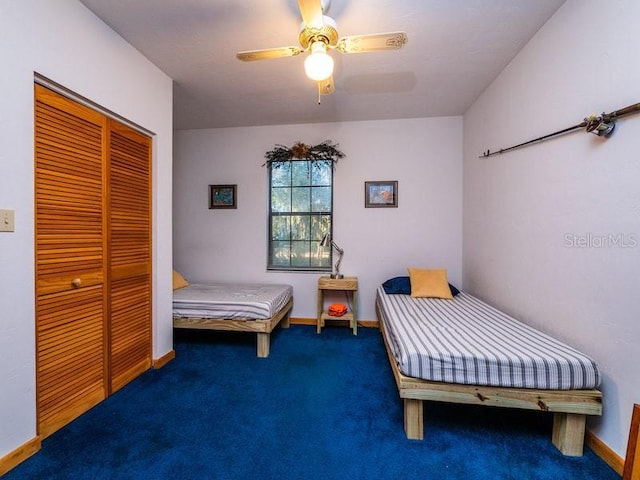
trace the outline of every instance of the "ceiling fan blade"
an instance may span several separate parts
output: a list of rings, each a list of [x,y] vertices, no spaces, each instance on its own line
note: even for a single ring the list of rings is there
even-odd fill
[[[286,47],[274,48],[239,52],[236,54],[236,58],[246,62],[259,60],[270,59],[294,56],[304,52],[301,48],[293,46]]]
[[[332,76],[324,80],[318,82],[318,86],[319,94],[322,95],[328,95],[334,92],[335,89],[333,77]]]
[[[298,4],[304,24],[309,28],[321,28],[323,25],[323,16],[321,0],[298,0]]]
[[[362,35],[349,36],[340,38],[336,47],[340,52],[349,54],[354,53],[362,53],[367,52],[400,49],[406,44],[408,39],[405,32],[392,32],[390,33],[385,33]]]

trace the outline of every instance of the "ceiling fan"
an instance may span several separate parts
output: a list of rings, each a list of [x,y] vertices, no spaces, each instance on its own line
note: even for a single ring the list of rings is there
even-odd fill
[[[298,0],[299,9],[303,20],[300,30],[299,37],[300,47],[292,46],[237,52],[236,57],[240,60],[246,62],[260,60],[295,56],[308,51],[309,53],[304,63],[306,75],[317,82],[320,102],[320,95],[328,95],[334,91],[333,72],[333,58],[327,53],[329,49],[335,49],[342,53],[347,54],[399,49],[407,43],[407,36],[405,32],[380,33],[340,37],[337,30],[337,25],[334,20],[326,15],[330,4],[330,0]]]

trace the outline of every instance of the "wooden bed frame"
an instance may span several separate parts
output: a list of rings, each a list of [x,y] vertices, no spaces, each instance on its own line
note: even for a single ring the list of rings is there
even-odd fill
[[[625,459],[624,463],[622,480],[636,480],[640,479],[640,405],[638,404],[634,404]]]
[[[290,298],[286,305],[270,318],[266,319],[232,319],[206,318],[175,316],[173,318],[173,324],[174,328],[192,329],[202,329],[224,331],[257,332],[257,355],[260,359],[268,357],[270,349],[270,334],[277,325],[282,322],[282,328],[289,328],[290,324],[290,314],[293,304],[293,298]]]
[[[541,390],[501,387],[489,387],[428,381],[406,376],[400,372],[398,365],[389,346],[379,308],[376,303],[376,310],[381,331],[391,367],[394,375],[399,394],[404,403],[404,427],[407,438],[422,440],[424,436],[424,412],[423,401],[433,401],[546,411],[554,413],[552,436],[552,442],[565,456],[582,456],[586,422],[586,415],[602,415],[602,393],[597,389],[583,390]]]

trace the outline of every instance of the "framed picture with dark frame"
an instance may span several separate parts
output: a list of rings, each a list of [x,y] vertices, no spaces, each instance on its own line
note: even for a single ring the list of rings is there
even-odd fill
[[[394,208],[398,207],[398,181],[365,181],[365,208],[380,208],[389,207]]]
[[[209,209],[237,209],[236,197],[237,185],[209,185]]]

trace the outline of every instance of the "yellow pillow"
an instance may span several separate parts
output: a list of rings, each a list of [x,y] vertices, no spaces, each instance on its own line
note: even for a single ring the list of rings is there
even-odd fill
[[[189,286],[189,284],[184,278],[181,274],[174,270],[173,271],[173,290],[175,290]]]
[[[426,297],[448,299],[454,299],[447,280],[446,269],[428,269],[408,268],[411,286],[411,297],[417,298],[422,297]]]

